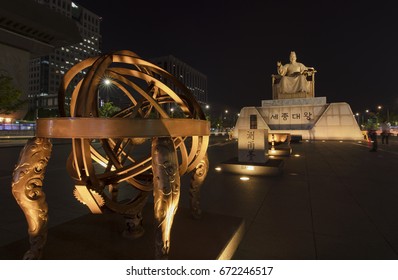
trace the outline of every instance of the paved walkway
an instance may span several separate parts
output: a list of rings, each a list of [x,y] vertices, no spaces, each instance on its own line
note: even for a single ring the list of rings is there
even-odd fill
[[[398,190],[394,174],[398,165],[398,143],[393,141],[388,145],[379,145],[379,152],[370,153],[366,143],[329,141],[297,144],[293,145],[293,152],[301,157],[292,157],[285,162],[284,176],[277,178],[260,178],[255,180],[253,188],[264,187],[264,193],[253,214],[246,218],[252,222],[248,225],[246,235],[234,258],[239,259],[382,259],[398,259]]]
[[[336,259],[340,260],[357,259],[398,259],[398,189],[396,183],[395,172],[398,165],[398,142],[394,136],[388,145],[379,144],[379,152],[371,153],[367,144],[350,141],[305,142],[292,144],[293,156],[285,158],[284,173],[277,177],[251,177],[249,181],[240,181],[239,175],[216,172],[215,168],[221,162],[235,156],[237,152],[237,142],[229,142],[213,145],[209,148],[210,168],[208,177],[202,189],[202,207],[205,212],[245,218],[246,224],[246,231],[233,259],[285,259],[289,260],[304,259]],[[52,226],[62,223],[87,213],[86,208],[74,201],[70,188],[57,187],[57,193],[48,188],[48,197],[52,220]],[[26,236],[26,225],[20,210],[16,211],[15,202],[8,197],[2,201],[1,210],[7,211],[7,215],[0,218],[1,246]],[[70,181],[62,182],[67,176],[62,166],[52,167],[48,166],[47,185],[62,184],[69,184]],[[189,205],[188,188],[182,188],[180,207],[186,209]],[[2,184],[11,178],[3,173]],[[183,177],[182,184],[189,184],[189,177]],[[0,192],[4,196],[8,194],[8,186],[1,186],[7,189]]]

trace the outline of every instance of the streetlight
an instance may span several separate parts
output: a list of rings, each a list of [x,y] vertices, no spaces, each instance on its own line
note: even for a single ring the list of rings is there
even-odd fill
[[[223,124],[226,126],[230,124],[228,123],[227,118],[228,110],[226,110],[224,111],[225,115],[223,117]],[[225,124],[224,122],[225,119]]]
[[[205,112],[206,120],[210,121],[211,124],[211,117],[210,110],[210,106],[211,105],[207,104],[205,106]]]
[[[112,83],[111,79],[107,78],[103,78],[98,88],[97,93],[97,97],[98,107],[101,108],[104,104],[105,102],[109,102],[109,91],[112,84]],[[105,101],[104,103],[104,99],[101,98],[100,89],[105,90]],[[102,95],[103,97],[103,94]]]
[[[360,124],[359,119],[359,115],[361,115],[357,112],[355,115],[357,120],[357,123]]]
[[[386,117],[383,117],[383,119],[387,120],[388,123],[389,121],[389,108],[386,108]],[[378,105],[377,109],[381,111],[382,111],[383,107],[384,106]]]
[[[228,110],[226,110],[224,111],[225,115],[223,116],[223,120],[224,118],[226,121],[227,116],[226,118],[226,114],[228,114]]]

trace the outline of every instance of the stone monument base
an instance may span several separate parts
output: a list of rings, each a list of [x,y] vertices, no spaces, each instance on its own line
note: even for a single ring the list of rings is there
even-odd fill
[[[277,176],[282,174],[284,163],[283,159],[274,159],[270,158],[264,163],[240,162],[237,157],[228,160],[220,163],[223,172],[238,174],[242,175],[265,176]]]
[[[271,156],[290,156],[292,153],[292,148],[290,147],[280,147],[276,146],[274,149],[270,149],[268,152],[268,155]]]
[[[246,107],[242,108],[234,130],[234,138],[239,138],[239,130],[248,129],[253,126],[259,129],[267,130],[268,134],[277,133],[289,133],[292,135],[297,135],[306,140],[362,140],[363,136],[356,119],[349,105],[345,102],[333,103],[326,103],[326,97],[317,97],[315,98],[298,98],[292,99],[262,100],[262,107]]]

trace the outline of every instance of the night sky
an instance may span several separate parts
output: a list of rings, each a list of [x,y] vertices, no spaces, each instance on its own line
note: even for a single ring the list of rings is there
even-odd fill
[[[372,109],[379,105],[389,108],[391,112],[398,107],[398,63],[397,16],[391,4],[380,1],[365,4],[362,0],[355,3],[348,1],[269,1],[265,0],[255,1],[183,1],[77,0],[75,1],[101,17],[102,51],[107,52],[125,49],[131,50],[145,59],[171,54],[208,76],[208,97],[211,107],[236,111],[245,106],[260,106],[263,99],[272,99],[271,86],[271,75],[276,73],[276,62],[289,63],[289,51],[296,51],[298,61],[317,70],[315,89],[315,96],[326,96],[328,102],[346,102],[350,104],[354,113]]]

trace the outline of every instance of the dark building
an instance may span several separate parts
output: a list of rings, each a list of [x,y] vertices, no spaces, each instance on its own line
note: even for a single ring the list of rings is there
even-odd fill
[[[192,92],[196,99],[202,106],[206,105],[208,101],[207,82],[207,77],[203,74],[197,70],[182,61],[171,55],[167,55],[169,56],[165,56],[151,59],[152,62],[165,70],[177,78]],[[174,86],[166,81],[166,84],[171,87],[172,91],[179,91]]]
[[[42,4],[42,9],[55,11],[59,14],[58,18],[66,18],[74,22],[77,27],[82,38],[80,42],[72,45],[65,45],[56,49],[50,54],[33,59],[30,64],[29,83],[29,98],[30,102],[29,107],[30,113],[34,118],[39,117],[53,116],[57,114],[58,104],[58,92],[61,80],[66,72],[75,64],[90,57],[100,54],[100,44],[101,40],[100,29],[100,24],[101,18],[97,15],[70,0],[30,0]]]
[[[70,19],[66,17],[61,17],[55,12],[30,0],[15,0],[11,1],[2,1],[0,12],[0,69],[2,74],[12,77],[13,81],[15,87],[22,92],[21,100],[28,98],[29,80],[29,62],[32,57],[39,57],[51,53],[54,49],[66,45],[71,45],[81,40],[78,30],[74,22]],[[1,121],[11,122],[24,117],[27,111],[27,106],[13,114],[0,116]]]

